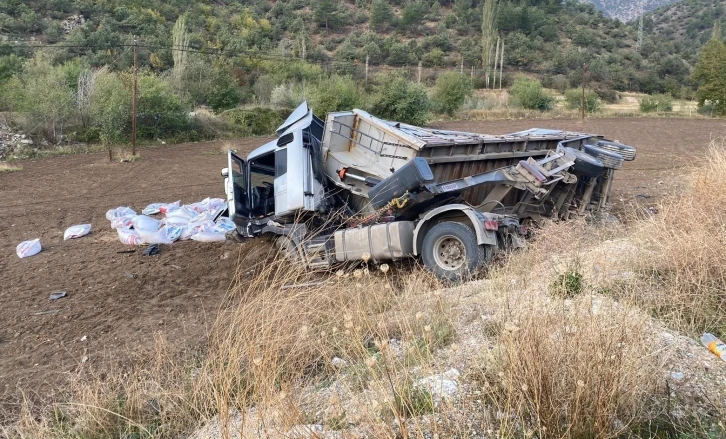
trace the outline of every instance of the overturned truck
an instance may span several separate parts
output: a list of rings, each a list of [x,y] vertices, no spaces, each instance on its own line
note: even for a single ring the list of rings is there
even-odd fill
[[[228,151],[228,167],[222,170],[230,217],[236,225],[236,233],[243,238],[268,237],[287,256],[313,269],[361,259],[379,262],[419,256],[428,270],[444,280],[459,281],[480,269],[496,252],[522,246],[528,225],[549,218],[566,218],[603,209],[608,202],[615,171],[635,156],[635,148],[589,134],[556,130],[535,129],[499,136],[423,128],[379,119],[361,110],[330,113],[324,122],[304,103],[294,111],[277,131],[278,138],[254,150],[245,158]]]

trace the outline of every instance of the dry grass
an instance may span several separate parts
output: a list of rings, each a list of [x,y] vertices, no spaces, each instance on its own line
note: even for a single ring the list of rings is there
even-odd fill
[[[20,171],[23,169],[22,166],[19,166],[11,163],[5,162],[0,162],[0,173],[7,173]]]
[[[631,266],[637,275],[633,281],[620,284],[617,292],[622,296],[629,297],[644,308],[652,311],[654,315],[679,329],[695,335],[705,331],[711,331],[726,336],[726,221],[724,207],[726,203],[726,142],[714,139],[703,166],[683,177],[687,188],[681,196],[668,200],[658,207],[658,213],[644,218],[636,224],[630,236],[632,242],[637,251],[624,255],[624,263]]]
[[[102,437],[181,438],[205,424],[209,427],[193,437],[291,437],[305,425],[316,424],[362,437],[471,437],[608,438],[627,437],[665,419],[669,435],[681,431],[697,438],[709,431],[709,424],[694,415],[675,426],[671,416],[669,391],[662,387],[663,349],[656,337],[662,324],[696,334],[704,330],[725,331],[726,228],[722,206],[726,205],[726,152],[721,141],[714,143],[705,166],[692,173],[683,195],[660,206],[658,215],[636,213],[626,224],[604,226],[588,219],[549,224],[538,231],[525,250],[508,256],[490,271],[487,279],[443,291],[423,270],[391,270],[363,265],[331,274],[304,272],[281,259],[262,266],[249,284],[234,284],[209,332],[206,345],[197,352],[179,357],[161,337],[150,357],[140,357],[131,367],[107,370],[102,374],[85,369],[69,385],[68,392],[43,405],[25,404],[12,426],[0,427],[0,435],[12,438],[97,438]],[[418,380],[454,367],[462,369],[456,400],[441,400]]]

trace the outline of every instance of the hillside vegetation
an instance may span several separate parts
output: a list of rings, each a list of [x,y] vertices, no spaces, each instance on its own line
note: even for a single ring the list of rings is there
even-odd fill
[[[0,28],[7,40],[0,48],[0,53],[29,57],[33,51],[15,47],[15,43],[57,45],[53,53],[54,63],[75,61],[95,67],[107,65],[116,70],[128,69],[133,61],[129,48],[135,34],[142,45],[139,54],[140,64],[160,73],[173,67],[172,28],[179,16],[186,15],[189,32],[188,48],[208,53],[222,53],[222,57],[199,54],[205,64],[226,62],[235,67],[239,85],[254,84],[256,67],[253,57],[265,55],[269,58],[296,57],[315,63],[333,63],[331,69],[350,70],[348,62],[369,62],[374,65],[413,66],[420,62],[426,67],[460,66],[462,62],[467,70],[481,66],[481,0],[359,0],[348,2],[325,0],[295,0],[286,2],[263,0],[210,4],[196,0],[129,0],[93,2],[86,0],[9,0],[0,16]],[[690,84],[687,79],[697,47],[706,41],[702,38],[693,39],[693,32],[664,34],[668,29],[691,28],[695,19],[698,30],[711,29],[714,20],[723,17],[723,7],[713,7],[710,19],[699,20],[699,8],[695,6],[677,14],[653,15],[653,24],[648,23],[643,48],[636,48],[637,29],[607,17],[591,5],[573,0],[563,2],[548,0],[502,0],[495,22],[505,41],[504,69],[508,72],[530,72],[556,88],[579,85],[582,65],[588,63],[592,82],[603,88],[651,93],[667,91],[680,96]],[[4,59],[0,64],[0,77],[10,75],[18,66]],[[682,3],[686,5],[706,2],[716,4],[717,0],[692,0]]]
[[[602,10],[606,12],[608,16],[619,19],[624,22],[636,19],[641,15],[645,13],[673,3],[679,0],[584,0],[593,4],[598,10]]]
[[[308,273],[280,259],[256,266],[251,282],[241,269],[217,318],[210,325],[202,347],[175,356],[171,341],[158,336],[154,349],[136,351],[139,358],[102,373],[91,362],[72,375],[65,391],[37,402],[29,397],[0,424],[0,435],[9,439],[56,438],[324,438],[524,438],[601,439],[724,438],[726,364],[694,340],[704,331],[726,336],[725,243],[722,208],[726,200],[726,149],[716,140],[700,168],[680,176],[684,193],[661,202],[656,213],[633,208],[631,219],[624,223],[577,220],[543,225],[524,249],[493,264],[485,279],[445,289],[423,271],[402,272],[386,264],[363,263],[332,273]]]
[[[129,143],[131,136],[132,66],[136,50],[139,68],[138,134],[141,139],[173,141],[270,134],[288,111],[306,99],[319,114],[356,107],[366,109],[381,117],[416,124],[426,123],[433,114],[452,117],[461,109],[474,110],[511,105],[529,110],[548,111],[557,103],[547,88],[566,96],[569,111],[579,106],[575,89],[588,82],[588,112],[598,112],[603,102],[616,103],[623,90],[658,95],[657,102],[693,98],[697,87],[712,79],[692,81],[698,50],[708,27],[721,23],[724,8],[714,2],[709,13],[695,16],[696,7],[672,14],[675,21],[697,20],[667,39],[662,34],[676,28],[649,17],[642,42],[637,41],[638,28],[607,17],[591,5],[572,0],[462,0],[441,2],[437,0],[336,2],[332,0],[253,1],[213,5],[193,0],[122,0],[114,2],[79,0],[9,0],[0,14],[0,27],[6,40],[0,43],[0,108],[7,124],[41,142]],[[471,97],[471,90],[496,86],[511,89],[511,98]],[[722,100],[720,92],[697,97],[712,115],[710,103]],[[0,158],[34,155],[3,147]],[[643,105],[640,110],[670,111],[672,105]],[[498,3],[489,15],[486,6]],[[697,38],[691,38],[691,28],[697,29]]]

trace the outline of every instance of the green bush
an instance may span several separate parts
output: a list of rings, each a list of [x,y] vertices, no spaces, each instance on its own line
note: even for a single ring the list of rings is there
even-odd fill
[[[656,95],[652,95],[643,97],[640,101],[640,111],[644,113],[659,112],[669,112],[673,111],[673,99],[671,95],[667,94],[660,94]]]
[[[238,108],[224,112],[220,116],[224,121],[232,125],[237,135],[244,136],[266,136],[273,135],[276,129],[283,123],[289,112],[288,110],[278,110],[262,107],[255,108]]]
[[[421,85],[412,82],[400,75],[385,75],[379,78],[379,84],[376,88],[377,94],[372,109],[373,115],[386,119],[398,121],[415,125],[423,125],[428,121],[431,104],[425,88]]]
[[[468,76],[453,72],[447,72],[437,77],[433,96],[434,102],[437,109],[451,116],[460,109],[466,100],[472,93],[472,81]]]
[[[510,89],[513,103],[520,106],[525,109],[548,111],[554,106],[555,99],[545,91],[539,81],[523,77],[518,77]]]
[[[147,138],[152,139],[176,136],[181,132],[188,131],[191,127],[187,108],[178,96],[174,92],[170,84],[154,74],[141,74],[138,79],[138,102],[137,125],[139,138]]]
[[[580,109],[581,105],[582,93],[582,89],[570,89],[565,92],[565,99],[566,107],[571,110]],[[591,90],[586,90],[585,97],[585,108],[588,113],[593,113],[601,110],[601,103],[599,95],[595,92]]]
[[[116,73],[102,73],[96,78],[90,104],[92,124],[99,128],[99,139],[105,144],[111,144],[120,142],[128,132],[130,125],[131,97],[131,89],[130,84],[124,82],[124,77]]]
[[[349,110],[356,108],[364,107],[363,95],[356,82],[349,76],[343,76],[333,75],[318,82],[311,91],[309,100],[310,105],[318,115],[323,116],[330,112],[345,110]]]

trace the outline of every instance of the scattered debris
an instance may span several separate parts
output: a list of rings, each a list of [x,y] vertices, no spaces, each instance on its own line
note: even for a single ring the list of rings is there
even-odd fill
[[[684,373],[680,372],[673,371],[672,373],[671,371],[671,378],[678,381],[684,379],[685,375]]]
[[[415,386],[417,387],[426,389],[432,396],[435,405],[437,405],[443,400],[452,400],[458,392],[458,383],[456,381],[460,374],[456,369],[453,368],[441,374],[433,375],[416,381]]]
[[[701,344],[718,357],[726,362],[726,345],[720,340],[712,334],[708,333],[704,333],[701,338]]]
[[[89,357],[88,356],[84,356],[81,361],[83,363],[85,363],[89,361]]]
[[[284,285],[281,290],[284,290],[296,288],[303,288],[308,287],[315,286],[327,283],[327,281],[313,281],[315,282],[311,282],[296,284],[292,284]]]
[[[90,232],[91,228],[91,224],[84,224],[72,226],[66,229],[64,233],[64,240],[75,239],[86,235]]]
[[[136,249],[130,249],[128,250],[123,250],[115,252],[118,254],[128,254],[135,253],[136,251]]]
[[[59,312],[61,310],[57,309],[54,309],[46,311],[38,312],[37,312],[30,315],[36,316],[40,316],[44,315],[55,314]]]
[[[49,299],[51,301],[55,301],[62,298],[67,297],[67,292],[63,291],[58,291],[50,294]]]
[[[152,244],[141,253],[145,256],[151,256],[160,254],[161,252],[160,248],[158,244]]]
[[[331,364],[332,366],[338,368],[342,368],[346,366],[347,365],[347,361],[338,357],[334,357],[333,359],[332,357]]]
[[[40,242],[40,239],[35,239],[22,242],[16,247],[16,253],[19,258],[24,258],[28,257],[33,256],[39,253],[42,249]]]
[[[138,276],[136,274],[128,272],[126,272],[124,276],[130,279],[134,279]]]
[[[180,200],[172,203],[152,203],[142,210],[142,214],[146,215],[163,214],[167,214],[172,211],[180,208]]]
[[[83,342],[84,342],[88,341],[88,337],[85,335],[82,337],[81,337],[80,341]]]

